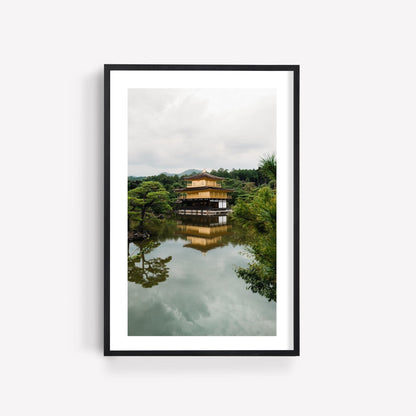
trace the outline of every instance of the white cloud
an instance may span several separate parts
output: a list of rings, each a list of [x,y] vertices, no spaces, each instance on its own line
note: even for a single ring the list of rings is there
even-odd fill
[[[202,169],[235,168],[256,168],[262,154],[274,152],[276,145],[276,98],[274,89],[129,89],[129,175],[143,176],[157,174],[166,171],[177,173],[190,168]]]

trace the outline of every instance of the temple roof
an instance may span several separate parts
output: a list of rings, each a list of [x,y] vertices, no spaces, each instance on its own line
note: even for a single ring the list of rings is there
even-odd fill
[[[211,250],[216,248],[225,246],[225,243],[223,243],[219,242],[219,243],[212,244],[207,246],[193,243],[189,243],[184,245],[184,246],[182,247],[195,249],[203,253],[205,253]]]
[[[175,192],[188,192],[192,191],[209,190],[219,191],[230,192],[234,191],[234,189],[230,189],[218,187],[206,186],[201,186],[199,187],[189,187],[177,189],[174,189]]]
[[[195,175],[183,178],[185,181],[189,181],[201,179],[205,178],[217,180],[222,180],[226,179],[221,177],[215,176],[210,174],[205,171],[202,172]]]

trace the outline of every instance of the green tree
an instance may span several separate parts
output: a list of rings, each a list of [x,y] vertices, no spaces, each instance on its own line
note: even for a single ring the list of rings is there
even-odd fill
[[[259,169],[262,175],[264,176],[270,181],[276,180],[276,159],[275,154],[265,154],[260,160],[260,164]]]
[[[143,182],[141,179],[132,179],[130,176],[128,179],[128,191],[137,187]]]
[[[252,291],[268,298],[268,300],[276,300],[276,192],[268,186],[260,187],[248,200],[239,199],[234,209],[233,216],[250,235],[251,242],[246,246],[248,255],[251,260],[247,268],[238,268],[236,271],[238,276],[244,280]]]
[[[138,187],[128,191],[128,224],[129,230],[134,229],[135,224],[138,224],[139,229],[143,230],[146,213],[150,211],[156,214],[162,214],[171,211],[171,208],[168,202],[169,200],[169,194],[161,183],[154,181],[146,181],[141,183]]]

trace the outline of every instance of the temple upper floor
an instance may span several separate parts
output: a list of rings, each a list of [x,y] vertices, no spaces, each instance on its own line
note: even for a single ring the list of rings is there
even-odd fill
[[[220,177],[207,173],[205,169],[200,173],[187,177],[183,179],[188,182],[187,187],[200,187],[204,186],[215,187],[221,187],[221,183],[225,178]]]
[[[201,179],[199,180],[194,180],[188,183],[187,182],[187,187],[201,187],[205,186],[214,187],[221,187],[221,182],[219,181],[214,180],[210,179]]]

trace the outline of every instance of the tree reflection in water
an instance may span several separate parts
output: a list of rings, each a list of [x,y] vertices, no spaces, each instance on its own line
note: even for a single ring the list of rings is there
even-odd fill
[[[169,276],[169,269],[167,265],[172,259],[172,255],[164,259],[159,257],[146,260],[145,255],[149,254],[152,250],[160,245],[160,242],[156,242],[151,240],[144,240],[146,241],[133,243],[139,251],[138,253],[128,256],[128,281],[141,285],[145,288],[149,288],[159,284],[161,282],[165,281]]]
[[[275,300],[276,293],[275,264],[276,260],[275,236],[275,229],[269,229],[261,233],[251,226],[244,226],[238,221],[230,221],[227,216],[179,216],[171,220],[149,222],[149,232],[152,237],[143,241],[134,241],[129,243],[128,268],[128,281],[138,284],[145,288],[150,288],[166,281],[169,276],[169,263],[172,259],[172,255],[165,258],[156,257],[147,260],[146,256],[165,241],[182,239],[187,242],[182,246],[187,249],[191,248],[199,251],[206,255],[209,251],[230,245],[239,247],[243,246],[247,249],[244,254],[249,256],[250,260],[248,267],[234,267],[234,273],[245,281],[248,289],[270,300]]]

